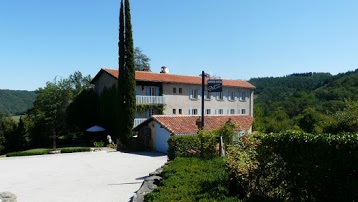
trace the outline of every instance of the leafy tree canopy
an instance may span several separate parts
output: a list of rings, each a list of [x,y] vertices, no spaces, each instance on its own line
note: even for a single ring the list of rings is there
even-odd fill
[[[150,70],[150,59],[147,55],[143,53],[142,49],[138,47],[136,47],[134,51],[135,69],[135,70],[139,71],[143,71],[144,69],[148,69],[149,72]]]
[[[255,92],[254,116],[255,115],[254,129],[266,133],[283,131],[288,129],[301,130],[311,133],[328,133],[351,132],[358,132],[357,119],[358,108],[356,103],[358,102],[358,68],[357,70],[333,76],[326,73],[317,73],[293,74],[285,77],[255,78],[250,80],[257,88]]]

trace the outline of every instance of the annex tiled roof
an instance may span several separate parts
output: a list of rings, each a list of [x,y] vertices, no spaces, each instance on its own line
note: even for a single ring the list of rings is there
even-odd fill
[[[196,124],[196,120],[201,116],[198,115],[194,116],[180,115],[154,115],[146,121],[137,126],[134,130],[138,130],[142,126],[147,125],[150,121],[154,120],[160,124],[172,134],[194,134],[198,132],[198,128]],[[251,127],[253,120],[252,116],[246,115],[206,115],[204,118],[204,129],[209,131],[218,129],[224,125],[224,124],[230,120],[233,123],[240,126],[240,130],[247,130]]]
[[[136,71],[135,76],[137,81],[163,82],[170,83],[179,83],[196,84],[201,85],[201,77],[199,76],[194,76],[180,75],[165,73],[159,73],[140,71]],[[255,86],[246,81],[240,80],[234,80],[222,79],[223,83],[223,86],[238,87],[253,89],[255,89]],[[104,71],[116,78],[118,78],[118,70],[115,69],[103,68],[101,70],[95,77],[92,81],[93,82],[98,78],[100,74]]]

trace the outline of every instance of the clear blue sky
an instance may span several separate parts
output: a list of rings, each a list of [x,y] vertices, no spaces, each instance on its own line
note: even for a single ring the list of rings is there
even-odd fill
[[[282,76],[293,73],[308,72],[329,72],[333,74],[358,69],[358,1],[354,0],[259,0],[214,0],[197,1],[189,0],[132,0],[131,5],[134,45],[143,49],[144,53],[150,57],[152,71],[159,72],[161,66],[167,66],[173,74],[198,75],[203,70],[224,78],[248,80],[253,77]],[[54,77],[65,78],[76,71],[80,71],[85,75],[95,76],[101,67],[118,67],[118,22],[119,0],[0,0],[0,89],[17,89],[34,90],[45,85],[47,81],[53,81]]]

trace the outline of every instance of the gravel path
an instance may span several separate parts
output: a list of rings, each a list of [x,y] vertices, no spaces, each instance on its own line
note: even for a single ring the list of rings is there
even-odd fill
[[[112,201],[127,202],[139,188],[144,178],[151,172],[163,165],[167,160],[167,156],[160,154],[151,152],[145,153],[126,153],[101,151],[99,152],[89,152],[69,154],[59,154],[38,156],[20,157],[0,158],[0,192],[7,191],[17,195],[18,202],[26,201],[50,201],[54,202],[59,201],[100,201],[106,202]]]

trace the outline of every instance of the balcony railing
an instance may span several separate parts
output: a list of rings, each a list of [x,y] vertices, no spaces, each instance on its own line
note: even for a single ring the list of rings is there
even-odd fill
[[[137,126],[147,120],[147,118],[135,118],[134,120],[134,124],[133,128]]]
[[[137,95],[136,98],[136,104],[150,104],[157,105],[166,104],[165,99],[165,97],[163,96],[141,96]]]

